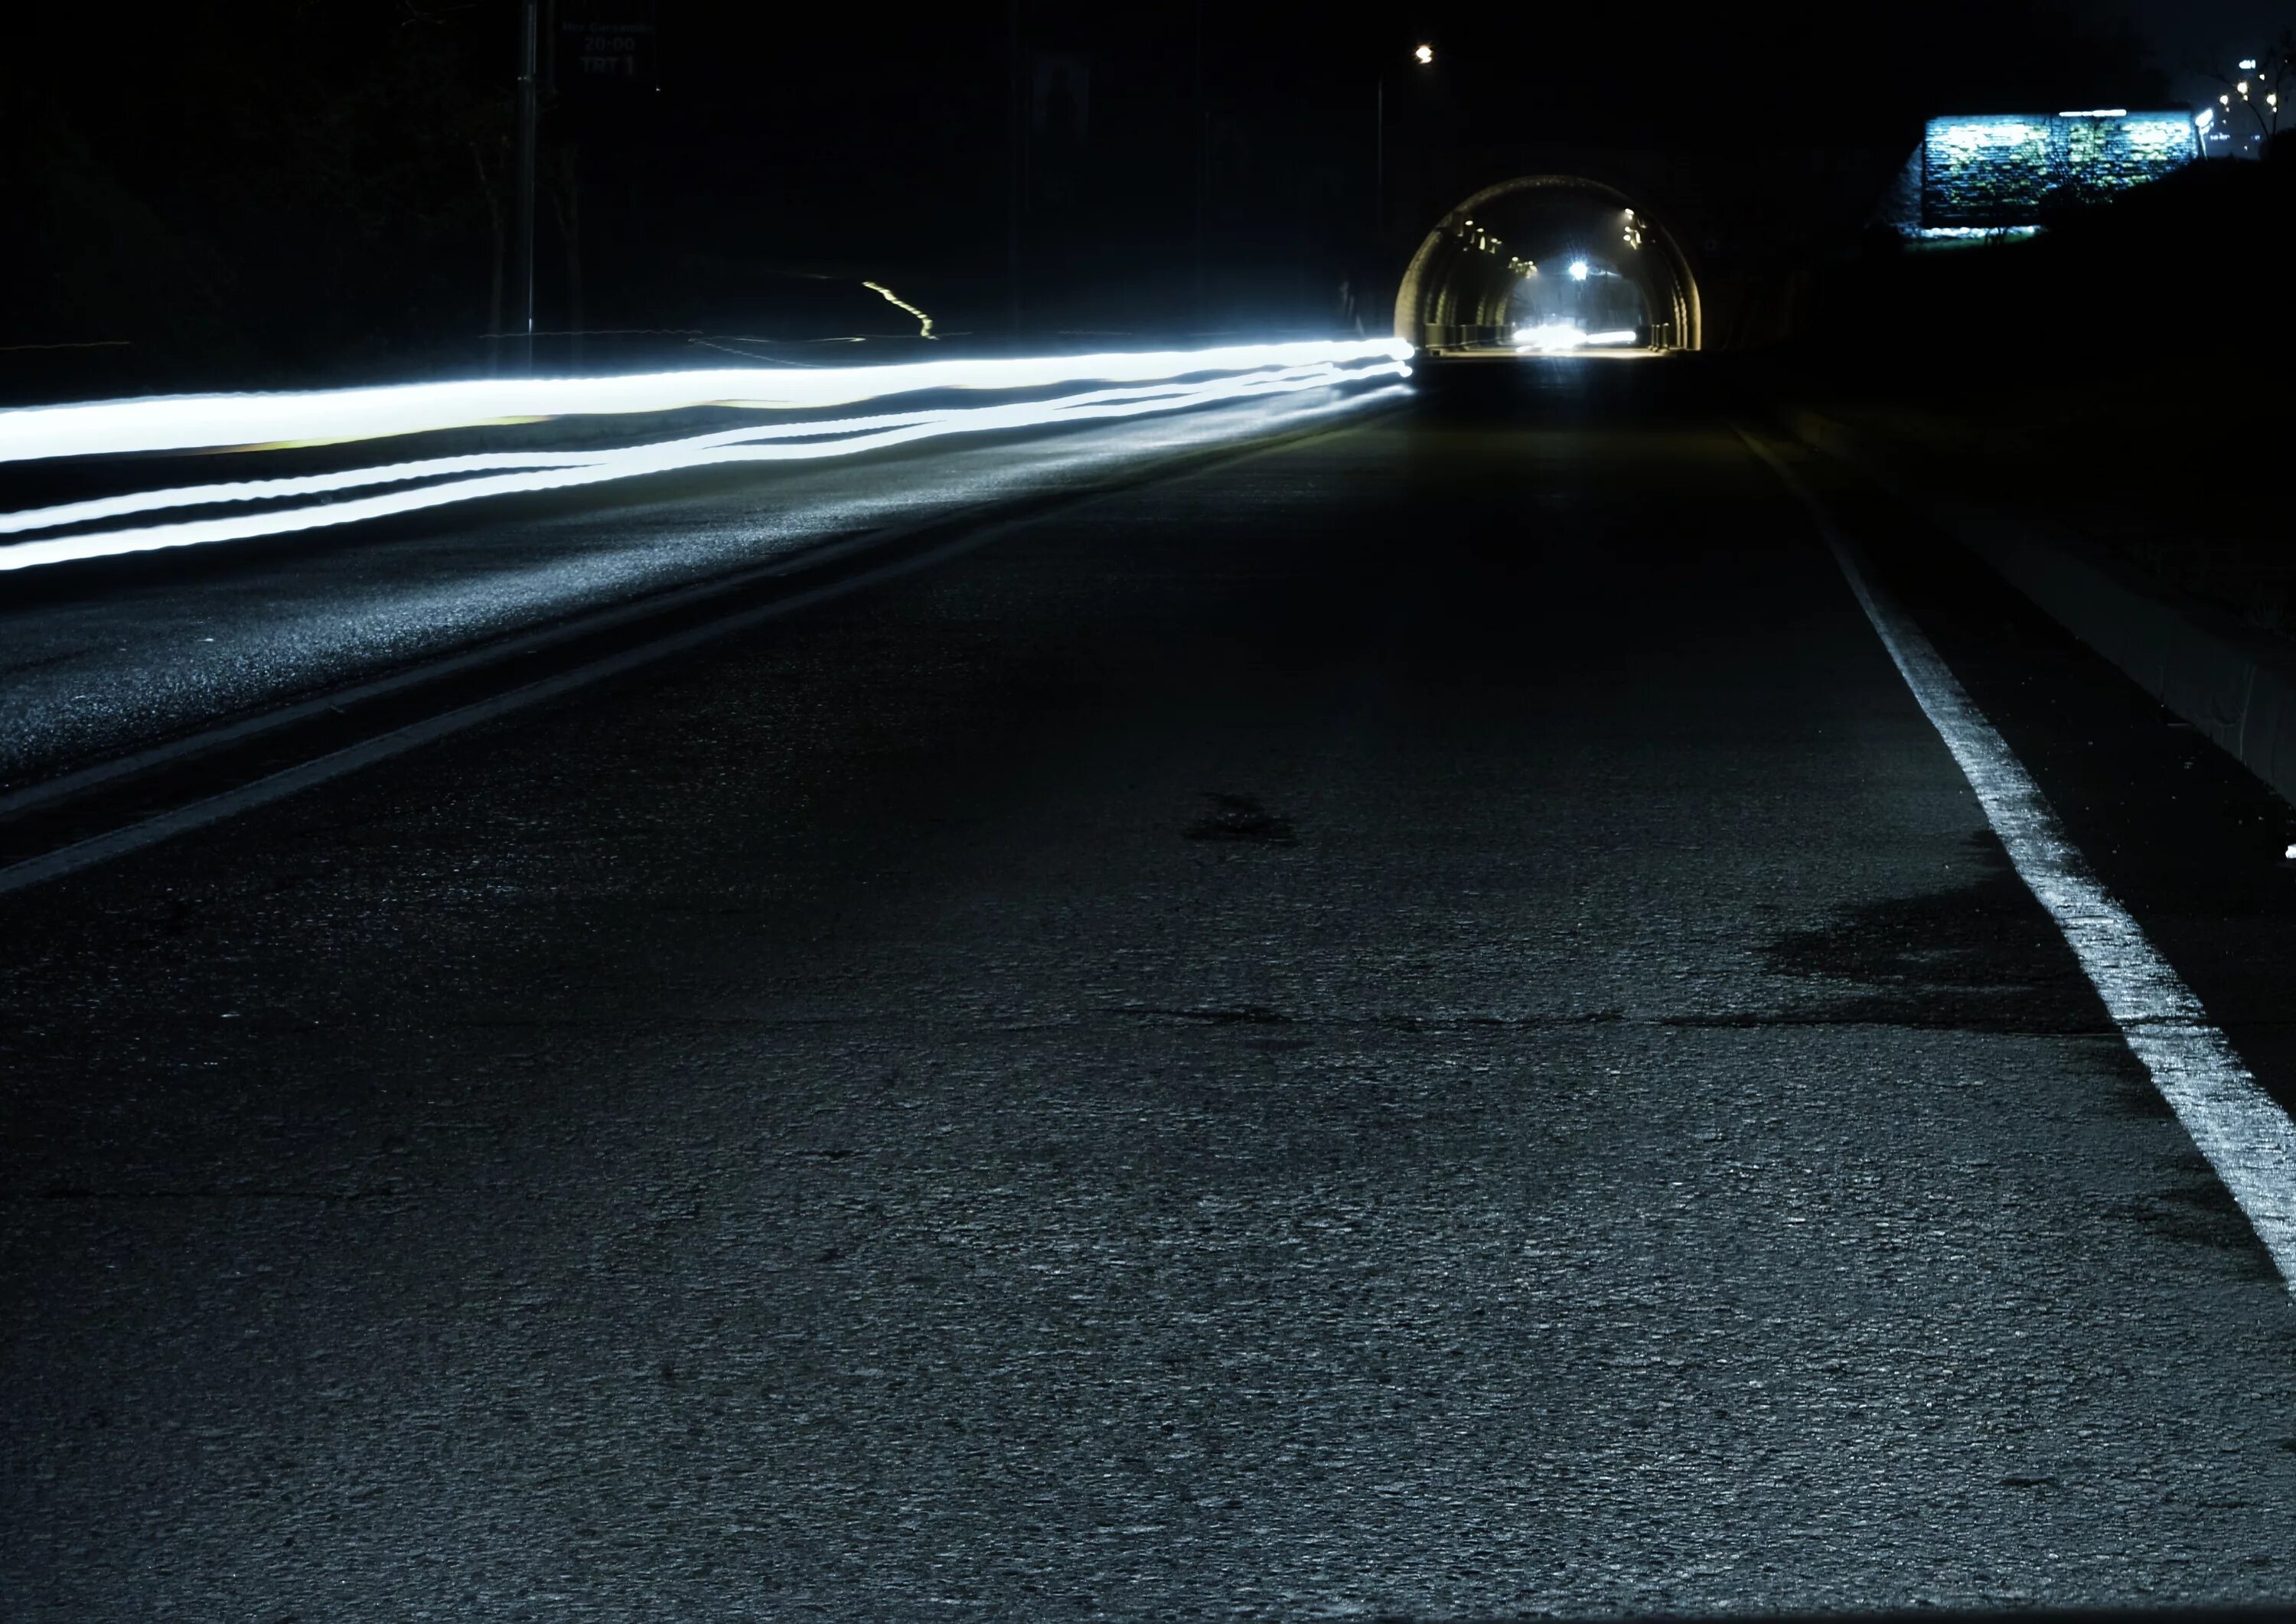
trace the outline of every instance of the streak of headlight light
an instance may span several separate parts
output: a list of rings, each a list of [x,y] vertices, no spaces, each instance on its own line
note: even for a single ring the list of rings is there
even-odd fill
[[[939,410],[743,428],[642,447],[582,451],[473,454],[320,473],[134,492],[0,515],[0,534],[18,534],[176,509],[335,493],[383,484],[402,484],[483,472],[590,467],[631,453],[693,450],[785,439],[813,439],[932,424],[945,425],[949,432],[964,431],[985,408],[944,408]],[[1201,398],[1201,386],[1153,385],[1147,388],[1098,391],[1035,404],[1057,414],[1107,401],[1173,398],[1180,405]]]
[[[1615,330],[1587,333],[1582,340],[1589,346],[1606,346],[1630,345],[1637,340],[1637,333],[1632,330]]]
[[[818,410],[918,391],[1046,389],[1073,384],[1166,382],[1208,373],[1411,358],[1411,345],[1393,339],[1233,346],[1201,350],[956,360],[817,369],[714,368],[619,377],[478,380],[288,394],[171,397],[0,410],[0,463],[77,455],[330,443],[569,415],[624,415],[713,406],[764,410]]]
[[[1165,413],[1263,394],[1295,392],[1341,381],[1408,375],[1408,367],[1398,359],[1384,366],[1347,371],[1328,363],[1165,390],[1144,398],[1139,390],[1100,391],[1086,396],[894,419],[902,424],[811,443],[789,443],[789,431],[830,433],[845,425],[820,422],[753,432],[753,439],[777,432],[785,437],[775,443],[718,443],[669,442],[599,455],[586,464],[469,478],[349,501],[24,542],[0,547],[0,570],[223,541],[247,539],[348,524],[497,496],[567,489],[644,475],[748,462],[807,460],[851,455],[947,434]]]
[[[876,292],[890,304],[919,320],[921,324],[920,339],[934,340],[932,318],[919,308],[900,299],[887,286],[865,280],[862,284],[865,288]]]

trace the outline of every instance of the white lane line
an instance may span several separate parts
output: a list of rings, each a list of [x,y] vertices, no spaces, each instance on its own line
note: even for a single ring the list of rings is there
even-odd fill
[[[2287,1282],[2296,1292],[2296,1123],[2265,1093],[2189,989],[2148,940],[2136,922],[2092,875],[2037,786],[1915,622],[1869,579],[1856,545],[1840,532],[1807,484],[1773,452],[1742,430],[1741,436],[1808,509],[1863,609],[1921,706],[1961,767],[2020,875],[2059,926],[2131,1049],[2248,1218]]]

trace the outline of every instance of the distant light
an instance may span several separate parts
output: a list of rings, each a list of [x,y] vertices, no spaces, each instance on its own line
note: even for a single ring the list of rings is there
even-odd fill
[[[1611,330],[1585,334],[1585,342],[1590,346],[1612,346],[1631,345],[1637,340],[1638,334],[1633,330]]]
[[[2249,95],[2249,85],[2247,81],[2243,80],[2238,83],[2235,87],[2238,93],[2244,98]]]
[[[2220,104],[2228,107],[2231,97],[2229,94],[2220,94],[2219,100]]]
[[[1929,127],[1931,138],[1956,155],[1969,155],[1988,148],[2018,146],[2039,142],[2042,133],[2039,127],[2013,119],[1933,119]]]
[[[2189,128],[2183,119],[2147,118],[2129,120],[2122,127],[2132,145],[2159,152],[2176,148],[2188,148],[2191,139]]]
[[[2074,110],[2061,112],[2056,116],[2066,118],[2094,117],[2102,118],[2117,118],[2128,116],[2127,108],[2108,108],[2110,109]]]
[[[879,294],[890,304],[919,320],[921,324],[920,339],[937,340],[939,336],[933,331],[933,318],[921,309],[898,298],[890,288],[873,281],[864,281],[861,286]]]
[[[1569,274],[1573,280],[1582,282],[1587,279],[1590,273],[1587,261],[1579,260],[1570,264]]]
[[[2243,59],[2238,65],[2241,70],[2246,72],[2253,72],[2257,70],[2258,63],[2256,59]]]
[[[1923,240],[1953,241],[1988,239],[2024,240],[2037,236],[2041,229],[2038,226],[2028,224],[1999,227],[1976,226],[1942,226],[1920,228],[1916,234]]]
[[[1581,329],[1565,323],[1548,323],[1538,326],[1515,329],[1511,336],[1520,353],[1548,352],[1578,349],[1589,342],[1588,335]]]
[[[1431,65],[1435,56],[1431,45],[1422,44],[1416,47],[1413,54],[1415,62],[1422,66]]]

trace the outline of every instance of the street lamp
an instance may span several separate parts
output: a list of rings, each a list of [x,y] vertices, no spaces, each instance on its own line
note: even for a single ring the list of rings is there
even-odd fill
[[[1384,92],[1387,75],[1383,69],[1378,78],[1375,96],[1375,141],[1374,243],[1383,239],[1384,229]],[[1431,45],[1422,43],[1412,52],[1412,61],[1423,69],[1431,65],[1435,55]]]

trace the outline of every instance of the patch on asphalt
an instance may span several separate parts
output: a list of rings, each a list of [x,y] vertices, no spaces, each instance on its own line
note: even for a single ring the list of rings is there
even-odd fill
[[[1840,989],[1819,1005],[1775,1013],[1674,1017],[1669,1025],[1864,1023],[2001,1032],[2116,1035],[2116,1029],[2061,932],[2015,873],[1997,836],[1988,830],[1972,837],[1985,859],[1985,877],[1954,889],[1863,905],[1841,912],[1824,926],[1776,936],[1759,949],[1771,972]]]
[[[2242,1260],[2242,1274],[2247,1277],[2277,1281],[2279,1271],[2226,1187],[2198,1151],[2186,1150],[2169,1159],[2179,1182],[2107,1208],[2110,1216],[2139,1223],[2155,1234],[2177,1243],[2234,1254]]]
[[[1289,1025],[1291,1017],[1267,1006],[1246,1005],[1232,1007],[1170,1008],[1146,1006],[1125,1006],[1117,1013],[1139,1017],[1223,1025]]]
[[[1185,831],[1185,838],[1193,841],[1218,841],[1290,847],[1297,843],[1296,833],[1290,820],[1270,813],[1250,798],[1224,792],[1206,791],[1206,798],[1212,805],[1211,813]]]

